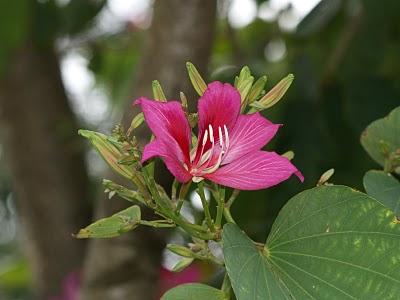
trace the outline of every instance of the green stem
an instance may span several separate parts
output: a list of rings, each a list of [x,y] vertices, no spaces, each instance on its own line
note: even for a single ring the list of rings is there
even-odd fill
[[[176,196],[179,183],[176,179],[174,179],[171,190],[171,196],[172,202],[176,202]]]
[[[241,190],[234,189],[232,193],[232,194],[228,200],[226,204],[226,206],[230,208],[237,197],[239,195],[240,191]]]
[[[175,212],[176,215],[179,215],[180,213],[180,211],[184,203],[184,201],[189,190],[190,186],[192,182],[193,181],[189,181],[189,182],[182,185],[179,192],[179,196],[177,202],[177,206]]]
[[[221,226],[222,217],[224,209],[225,193],[225,189],[221,187],[219,189],[217,201],[218,205],[217,210],[216,222],[215,224],[217,228],[220,228]]]
[[[169,228],[176,227],[176,224],[172,223],[167,222],[169,221],[163,220],[149,221],[141,220],[139,223],[142,225],[158,228]]]
[[[230,208],[225,205],[223,213],[226,220],[228,222],[236,224],[236,223],[233,218],[230,212]]]
[[[201,181],[198,185],[198,193],[201,199],[202,205],[204,210],[205,216],[206,221],[208,226],[212,232],[215,232],[215,228],[210,213],[208,202],[205,196],[204,189],[204,181]]]

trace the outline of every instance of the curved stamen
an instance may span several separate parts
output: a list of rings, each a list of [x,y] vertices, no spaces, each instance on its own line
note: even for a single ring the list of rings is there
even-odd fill
[[[223,139],[222,130],[220,126],[218,127],[219,135],[219,143],[222,149],[223,149],[223,144],[224,146]]]
[[[229,137],[228,130],[226,126],[227,125],[224,125],[225,141],[226,151],[229,147]]]

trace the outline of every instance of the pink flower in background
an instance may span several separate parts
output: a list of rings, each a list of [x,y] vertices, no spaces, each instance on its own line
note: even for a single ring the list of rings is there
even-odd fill
[[[252,190],[261,189],[273,186],[287,179],[294,173],[303,182],[303,176],[290,161],[274,152],[270,152],[259,150],[274,137],[280,125],[271,122],[257,113],[245,115],[240,113],[241,100],[239,92],[228,83],[212,82],[198,102],[199,131],[197,144],[191,150],[191,129],[181,105],[178,101],[160,102],[151,100],[141,97],[133,103],[141,105],[146,122],[155,136],[155,140],[145,146],[142,158],[142,163],[156,156],[161,157],[172,174],[182,183],[191,180],[196,182],[206,179],[225,186],[243,190]]]
[[[79,299],[79,295],[81,284],[81,276],[79,272],[71,272],[64,278],[62,286],[61,295],[54,297],[52,297],[48,300],[77,300]]]

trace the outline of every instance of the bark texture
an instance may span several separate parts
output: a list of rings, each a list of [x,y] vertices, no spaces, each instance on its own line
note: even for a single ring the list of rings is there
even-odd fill
[[[81,140],[77,135],[77,126],[62,85],[57,57],[51,49],[39,49],[32,43],[27,40],[12,56],[5,73],[0,79],[0,119],[2,138],[13,184],[13,189],[24,233],[26,251],[33,273],[34,283],[39,299],[46,299],[59,293],[63,281],[70,272],[78,270],[81,266],[85,243],[72,238],[71,234],[87,223],[90,218],[90,212],[88,191],[89,183],[84,164]]]
[[[133,96],[151,96],[151,82],[155,79],[159,80],[168,99],[177,99],[180,91],[193,91],[188,79],[186,71],[186,61],[191,61],[204,73],[209,60],[213,38],[216,9],[216,1],[212,0],[160,0],[155,3],[152,26],[147,37],[147,42],[143,50],[142,60],[139,68],[134,86]],[[94,240],[90,243],[85,270],[85,284],[81,300],[120,300],[124,299],[139,300],[155,300],[158,294],[157,285],[162,251],[164,244],[164,237],[153,230],[145,228],[139,228],[132,233],[111,240]],[[101,201],[96,212],[96,218],[111,214],[118,210],[122,209],[125,203],[114,201]],[[171,182],[171,176],[158,167],[156,173],[161,174],[161,184],[167,188]],[[129,124],[136,111],[132,110],[130,98],[123,120],[123,124]],[[142,137],[147,136],[143,132]]]

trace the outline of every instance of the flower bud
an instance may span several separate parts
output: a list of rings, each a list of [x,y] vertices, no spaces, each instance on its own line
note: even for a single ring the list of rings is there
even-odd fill
[[[154,99],[159,101],[162,102],[166,102],[167,100],[162,88],[159,82],[160,81],[155,80],[153,81],[152,82],[152,87],[153,95]]]
[[[189,76],[190,79],[194,88],[199,95],[202,96],[207,88],[207,86],[205,82],[200,75],[196,68],[192,63],[188,62],[186,64]]]
[[[174,244],[168,244],[167,247],[167,249],[174,253],[183,257],[192,258],[196,257],[196,254],[188,248],[185,247],[180,245]]]

